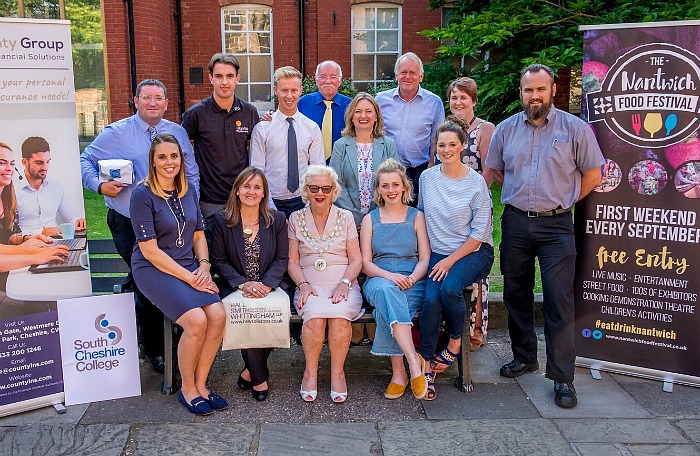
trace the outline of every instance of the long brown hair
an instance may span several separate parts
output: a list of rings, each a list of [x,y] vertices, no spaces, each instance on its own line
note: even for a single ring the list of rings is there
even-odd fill
[[[17,204],[14,189],[14,182],[12,181],[5,187],[4,187],[0,193],[0,199],[3,205],[4,215],[2,219],[0,219],[0,226],[7,229],[12,229],[15,219],[17,208]],[[4,148],[12,152],[12,149],[6,144],[0,141],[0,148]]]
[[[270,195],[268,182],[262,170],[252,166],[247,166],[238,176],[234,182],[232,189],[226,204],[222,210],[223,215],[229,228],[233,228],[241,223],[241,203],[238,194],[242,186],[254,177],[259,175],[263,184],[263,196],[259,204],[259,212],[263,217],[265,223],[264,227],[269,228],[272,224],[274,220],[274,211],[269,206],[269,201]]]
[[[168,143],[175,144],[178,148],[180,159],[180,167],[178,173],[173,180],[178,197],[182,198],[187,193],[188,187],[188,183],[186,177],[184,156],[180,145],[175,137],[166,133],[156,135],[152,142],[149,152],[149,167],[148,176],[144,179],[145,185],[149,187],[154,194],[163,198],[167,198],[170,196],[163,189],[158,179],[154,166],[154,158],[157,146],[163,143]]]

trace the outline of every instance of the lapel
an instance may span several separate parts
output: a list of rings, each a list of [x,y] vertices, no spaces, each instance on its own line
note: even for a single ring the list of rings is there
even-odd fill
[[[359,178],[357,156],[357,146],[356,142],[355,137],[351,136],[346,136],[345,149],[345,154],[346,160],[352,171],[355,178],[355,182],[359,182]]]
[[[266,270],[268,266],[272,263],[271,259],[269,257],[272,252],[270,248],[272,244],[272,239],[273,229],[274,224],[268,228],[264,228],[264,219],[262,215],[259,218],[259,225],[260,247],[260,270]]]
[[[373,153],[372,162],[372,170],[375,175],[378,168],[383,162],[385,158],[385,142],[383,137],[378,138],[373,138],[373,148],[372,155]]]
[[[242,220],[241,223],[233,228],[232,231],[234,246],[236,246],[235,250],[237,253],[239,262],[241,267],[245,270],[245,242],[242,230],[243,230]]]

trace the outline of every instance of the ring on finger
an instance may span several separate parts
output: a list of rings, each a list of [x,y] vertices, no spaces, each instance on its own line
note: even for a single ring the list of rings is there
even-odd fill
[[[257,292],[257,290],[254,286],[252,289],[253,292]]]

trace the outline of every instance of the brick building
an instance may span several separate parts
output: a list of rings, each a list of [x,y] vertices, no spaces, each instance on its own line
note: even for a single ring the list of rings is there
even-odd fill
[[[167,86],[170,103],[166,117],[179,122],[181,112],[211,93],[206,66],[211,55],[222,50],[235,53],[241,64],[241,82],[237,88],[236,95],[255,104],[260,110],[271,108],[272,74],[275,68],[289,64],[312,76],[318,62],[331,58],[341,64],[344,78],[352,77],[358,89],[363,89],[383,79],[393,78],[393,65],[398,55],[411,50],[427,61],[431,60],[437,44],[417,35],[418,31],[441,26],[441,10],[429,11],[428,0],[387,0],[380,2],[366,2],[359,0],[306,0],[300,5],[299,0],[257,0],[243,3],[239,0],[103,0],[104,39],[110,121],[126,117],[133,112],[130,103],[134,82],[149,77],[160,79]],[[130,37],[130,23],[133,23],[133,41]],[[181,50],[178,41],[178,30],[181,29]]]

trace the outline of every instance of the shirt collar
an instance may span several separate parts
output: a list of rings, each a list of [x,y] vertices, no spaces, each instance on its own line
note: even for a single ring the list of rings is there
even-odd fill
[[[320,92],[321,91],[317,91],[315,94],[316,102],[319,105],[324,104],[325,99],[326,100]],[[333,104],[339,105],[338,101],[339,95],[340,97],[340,92],[337,92],[335,96],[330,100],[329,101],[333,102]]]
[[[549,124],[555,120],[556,114],[557,109],[552,105],[549,111],[545,117],[544,122],[537,128],[545,126]],[[520,122],[527,124],[525,125],[530,125],[534,126],[528,119],[524,111],[523,110],[520,114],[521,117]]]
[[[150,126],[150,125],[143,121],[138,114],[137,112],[134,116],[135,121],[139,127],[142,132],[147,133]],[[160,127],[163,122],[162,118],[156,126],[155,124],[156,131],[160,133]]]
[[[20,182],[20,188],[23,189],[28,189],[32,191],[39,191],[40,189],[49,185],[49,181],[48,177],[44,179],[41,186],[36,190],[32,188],[26,178],[26,176],[23,176],[23,178]]]
[[[297,110],[294,115],[289,116],[284,114],[278,108],[273,115],[274,118],[275,116],[280,120],[284,122],[286,122],[287,117],[291,117],[296,121],[294,122],[298,122],[300,113],[298,109]]]
[[[212,94],[208,97],[210,106],[213,111],[218,112],[230,112],[220,107]],[[238,97],[234,96],[234,100],[231,112],[240,111],[242,108],[242,104]]]
[[[400,96],[399,91],[399,87],[396,87],[393,91],[392,97],[395,98],[399,97],[398,98],[406,102],[408,102],[412,101],[418,97],[423,98],[424,94],[424,90],[419,84],[419,87],[416,96],[411,100],[405,100]]]

